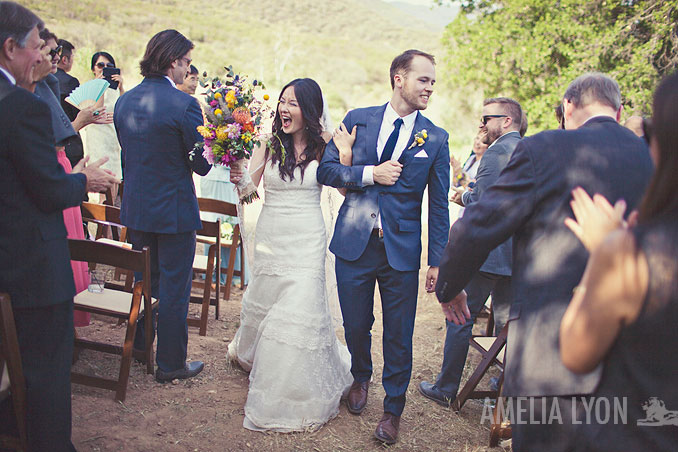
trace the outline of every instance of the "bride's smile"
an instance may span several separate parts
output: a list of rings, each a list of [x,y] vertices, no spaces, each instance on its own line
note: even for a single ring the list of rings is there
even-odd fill
[[[289,135],[293,135],[297,132],[303,130],[305,124],[304,122],[303,115],[295,94],[294,87],[290,86],[285,90],[280,98],[278,106],[278,111],[282,124],[283,132]]]

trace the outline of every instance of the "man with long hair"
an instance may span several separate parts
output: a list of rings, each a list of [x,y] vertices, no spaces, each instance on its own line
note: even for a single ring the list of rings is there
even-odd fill
[[[200,107],[196,99],[176,88],[176,84],[183,82],[191,62],[192,42],[175,30],[165,30],[155,35],[149,42],[140,65],[144,79],[141,84],[122,95],[116,105],[114,120],[120,143],[124,153],[125,187],[121,208],[121,222],[129,228],[129,236],[134,249],[151,248],[152,296],[159,299],[157,325],[157,364],[156,379],[161,382],[193,377],[202,371],[204,364],[199,361],[186,363],[188,337],[186,320],[190,295],[193,259],[195,251],[196,230],[202,227],[192,176],[194,171],[201,175],[207,174],[211,167],[200,153],[192,153],[194,143],[203,140],[195,128],[203,123]],[[145,349],[145,333],[144,322],[140,321],[136,334],[134,347],[139,351]]]

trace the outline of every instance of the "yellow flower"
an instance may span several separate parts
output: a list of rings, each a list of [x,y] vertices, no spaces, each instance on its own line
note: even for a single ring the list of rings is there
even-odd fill
[[[228,135],[227,126],[222,125],[216,129],[216,136],[218,140],[225,141],[228,139]]]
[[[416,140],[416,141],[419,145],[423,145],[424,143],[424,138],[418,137]]]
[[[245,143],[249,143],[251,141],[252,137],[250,133],[246,133],[242,135],[242,138]]]
[[[222,115],[223,113],[224,112],[220,109],[216,109],[214,112],[215,115],[218,116]]]
[[[271,98],[270,97],[268,94],[265,94],[263,97],[264,100],[267,101]]]
[[[207,127],[203,126],[199,126],[198,125],[197,130],[204,138],[211,138],[212,135],[210,130]]]
[[[217,99],[218,99],[222,98],[222,94],[219,92],[218,92],[214,94],[214,98]]]
[[[425,129],[422,131],[422,135],[423,139],[427,139],[428,135],[427,136],[427,131]]]
[[[235,105],[236,101],[236,97],[235,92],[234,90],[229,90],[225,97],[225,101],[227,102],[229,108],[231,108]]]

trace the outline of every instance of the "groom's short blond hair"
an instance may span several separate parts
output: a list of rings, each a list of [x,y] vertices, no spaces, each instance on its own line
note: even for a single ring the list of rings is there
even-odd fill
[[[422,51],[414,49],[410,49],[397,56],[392,62],[390,69],[390,75],[392,90],[395,86],[394,78],[398,73],[405,75],[409,72],[411,63],[415,56],[421,56],[427,58],[435,66],[435,60],[434,56]]]

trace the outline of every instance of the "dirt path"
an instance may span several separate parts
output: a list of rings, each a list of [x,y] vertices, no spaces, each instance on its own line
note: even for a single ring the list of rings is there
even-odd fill
[[[237,330],[242,292],[234,288],[230,301],[222,301],[220,320],[215,320],[211,310],[207,337],[199,337],[196,328],[189,328],[189,359],[205,360],[206,368],[197,378],[175,384],[157,384],[138,362],[133,364],[125,403],[114,402],[112,392],[73,384],[73,441],[79,451],[378,451],[386,449],[397,451],[431,451],[435,450],[468,451],[503,450],[488,448],[489,430],[487,425],[480,425],[482,402],[469,401],[459,414],[425,399],[418,393],[416,386],[422,379],[431,381],[440,368],[444,335],[444,320],[435,297],[422,289],[425,272],[422,270],[414,340],[414,360],[412,380],[408,392],[408,401],[403,415],[399,442],[393,447],[382,446],[372,439],[374,429],[382,413],[383,390],[380,383],[383,362],[381,348],[382,329],[380,304],[375,302],[375,326],[373,332],[373,355],[375,370],[367,407],[361,416],[353,416],[342,406],[338,416],[317,432],[289,434],[265,434],[248,431],[242,427],[248,384],[247,374],[226,361],[226,346]],[[75,368],[101,375],[116,375],[119,364],[119,359],[84,350]],[[120,343],[124,329],[106,320],[94,319],[90,326],[78,330],[82,337],[110,338],[113,343]],[[477,362],[479,356],[471,351],[471,363]],[[464,380],[473,369],[468,362]],[[191,312],[197,313],[197,306],[191,306]]]

